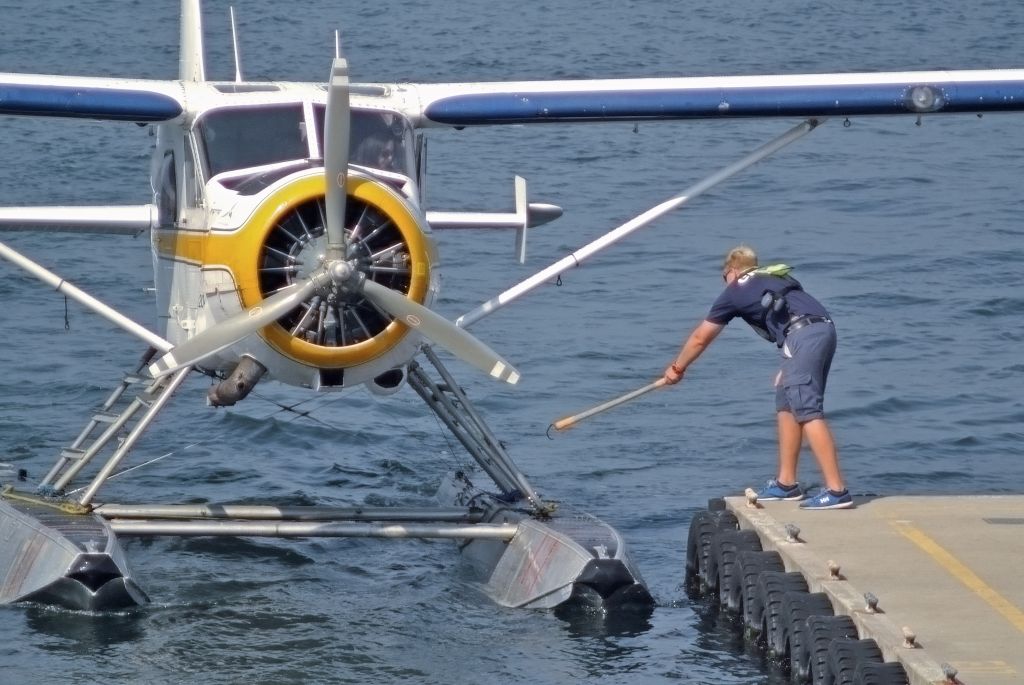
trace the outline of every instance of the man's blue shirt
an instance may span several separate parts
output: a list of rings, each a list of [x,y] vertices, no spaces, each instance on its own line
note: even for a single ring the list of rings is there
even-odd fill
[[[709,322],[721,325],[727,324],[735,317],[743,318],[759,335],[780,346],[784,336],[784,330],[792,318],[807,315],[828,316],[826,309],[814,298],[799,287],[799,282],[791,277],[782,277],[748,272],[727,286],[712,305],[706,318]],[[762,306],[762,297],[769,291],[778,295],[794,284],[798,287],[788,290],[784,295],[787,305],[777,312]]]

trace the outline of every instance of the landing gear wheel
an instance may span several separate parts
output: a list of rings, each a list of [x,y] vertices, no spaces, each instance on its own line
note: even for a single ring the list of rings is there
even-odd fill
[[[828,647],[829,665],[833,680],[836,685],[853,685],[855,672],[859,664],[866,663],[876,663],[881,664],[884,660],[882,653],[874,639],[835,638]]]
[[[791,680],[796,683],[806,683],[811,681],[808,646],[809,635],[807,625],[807,619],[812,616],[834,616],[834,609],[826,593],[811,593],[787,592],[784,597],[782,610],[785,629],[783,642],[786,646],[790,666]]]

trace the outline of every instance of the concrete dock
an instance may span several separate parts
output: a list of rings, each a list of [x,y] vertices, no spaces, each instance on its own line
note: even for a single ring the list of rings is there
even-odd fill
[[[827,592],[837,613],[852,616],[862,638],[875,638],[887,661],[901,661],[912,684],[959,683],[966,685],[1019,685],[1024,682],[1024,496],[899,496],[855,499],[856,509],[829,511],[800,511],[796,502],[763,502],[752,508],[744,497],[726,497],[726,506],[738,517],[741,528],[756,530],[765,550],[777,550],[788,571],[800,571],[813,592]],[[868,600],[876,598],[877,610],[871,611]]]

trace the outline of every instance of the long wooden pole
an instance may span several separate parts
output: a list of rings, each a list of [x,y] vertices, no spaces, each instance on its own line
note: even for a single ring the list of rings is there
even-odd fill
[[[559,431],[564,430],[573,426],[577,423],[585,419],[613,408],[663,386],[667,383],[663,377],[641,388],[634,390],[616,398],[608,401],[575,415],[563,418],[553,423],[552,427]]]

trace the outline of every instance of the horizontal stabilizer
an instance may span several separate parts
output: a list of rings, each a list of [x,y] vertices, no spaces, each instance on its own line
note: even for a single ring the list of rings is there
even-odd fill
[[[516,175],[514,184],[515,196],[515,211],[510,213],[482,212],[444,212],[430,211],[426,212],[426,218],[432,229],[477,228],[511,228],[516,230],[515,250],[518,262],[525,263],[527,230],[554,220],[562,215],[562,208],[555,205],[540,203],[529,203],[527,197],[527,184],[525,178]]]
[[[522,229],[522,221],[516,213],[510,212],[462,212],[426,211],[426,218],[432,229],[461,229],[465,228],[480,229]],[[531,228],[548,223],[560,217],[563,212],[562,208],[556,205],[541,203],[528,203],[528,227]]]

